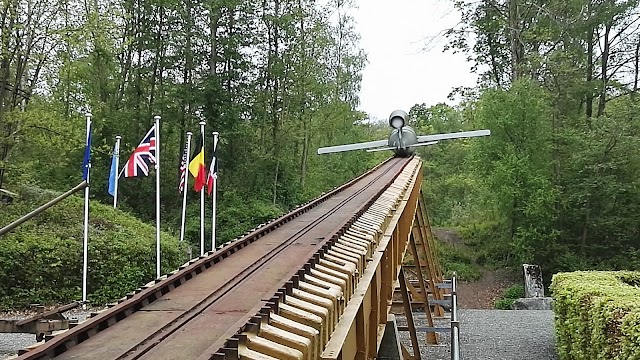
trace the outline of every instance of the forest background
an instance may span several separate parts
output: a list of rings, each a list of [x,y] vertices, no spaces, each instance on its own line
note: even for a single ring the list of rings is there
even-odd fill
[[[180,263],[181,245],[176,243],[181,209],[178,170],[187,130],[198,136],[198,121],[207,121],[207,152],[211,152],[211,130],[220,132],[219,155],[218,239],[222,243],[344,182],[381,161],[388,154],[357,152],[317,157],[317,147],[384,138],[390,129],[357,110],[361,73],[367,62],[349,13],[353,1],[271,0],[256,2],[241,0],[2,0],[0,10],[0,187],[21,194],[23,200],[0,206],[1,226],[55,194],[79,184],[85,139],[85,110],[94,113],[91,202],[109,204],[107,181],[115,135],[122,135],[122,164],[152,124],[154,115],[161,115],[162,224],[168,243],[166,268]],[[482,265],[516,267],[525,262],[541,264],[546,275],[573,269],[637,269],[640,265],[640,128],[638,91],[640,44],[638,1],[588,0],[486,0],[454,2],[463,17],[458,27],[444,31],[448,51],[466,52],[480,78],[476,87],[454,89],[455,104],[417,104],[410,110],[411,124],[420,134],[487,128],[493,133],[487,138],[445,142],[419,150],[425,161],[425,192],[434,226],[458,227]],[[66,283],[68,292],[53,291],[52,272],[80,275],[81,213],[78,201],[39,222],[43,226],[66,228],[45,234],[33,227],[0,240],[0,275],[5,285],[0,290],[3,305],[69,300],[80,292],[75,278]],[[120,251],[135,243],[141,256],[152,256],[152,248],[144,251],[135,236],[149,237],[149,230],[117,236],[122,223],[139,228],[137,221],[154,224],[154,178],[121,179],[119,208],[130,216],[96,205],[92,208],[91,237],[103,239],[94,244],[93,299],[98,302],[114,298],[130,284],[141,284],[153,276],[153,261],[136,267],[137,258]],[[197,250],[199,242],[199,195],[190,190],[186,239]],[[107,259],[119,264],[98,270]],[[106,280],[121,268],[127,275]],[[112,292],[108,282],[122,284]]]

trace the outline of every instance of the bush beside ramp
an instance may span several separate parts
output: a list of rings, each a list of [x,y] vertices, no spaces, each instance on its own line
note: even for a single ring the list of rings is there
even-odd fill
[[[557,350],[561,360],[623,360],[640,359],[640,287],[640,272],[622,271],[586,271],[582,272],[560,273],[553,275],[551,287],[554,300],[555,323],[557,342]]]

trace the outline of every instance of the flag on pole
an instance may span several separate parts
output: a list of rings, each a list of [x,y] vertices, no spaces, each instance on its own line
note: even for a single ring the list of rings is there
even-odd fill
[[[187,131],[186,136],[185,149],[184,149],[182,161],[180,168],[181,174],[181,180],[179,185],[179,189],[182,193],[182,214],[181,219],[180,238],[180,242],[184,241],[185,230],[186,214],[187,191],[186,190],[188,175],[186,170],[189,162],[189,156],[192,133]]]
[[[187,180],[187,173],[186,171],[187,167],[188,149],[188,145],[189,144],[185,143],[185,148],[184,148],[182,157],[179,170],[180,174],[179,189],[179,193],[183,193],[185,189]]]
[[[207,191],[208,195],[211,195],[213,188],[214,183],[217,179],[218,162],[217,155],[217,150],[214,144],[214,149],[212,158],[210,166],[210,170],[208,176],[206,184],[207,184]]]
[[[118,144],[116,143],[114,146],[114,150],[113,150],[111,166],[110,170],[108,188],[108,192],[111,196],[115,196],[116,188],[116,178],[118,175],[118,171],[117,158],[119,155],[119,149],[117,148]]]
[[[131,155],[124,167],[124,176],[127,177],[148,176],[149,172],[149,164],[156,164],[156,125],[154,125],[145,136],[141,142]]]
[[[206,183],[206,172],[204,156],[204,143],[200,137],[196,146],[194,149],[194,155],[192,160],[189,165],[189,169],[190,173],[194,176],[195,180],[194,188],[196,192],[200,192]]]
[[[91,121],[87,119],[88,133],[86,140],[86,145],[84,154],[83,165],[83,179],[84,181],[88,181],[89,171],[90,157],[91,153],[91,128],[90,130],[91,125]]]
[[[87,296],[88,262],[88,243],[89,209],[89,186],[84,188],[84,213],[83,236],[83,265],[82,288],[82,299],[83,309],[86,308]],[[85,153],[83,162],[84,166],[83,175],[83,180],[89,185],[90,157],[91,151],[90,149],[91,145],[91,122],[92,114],[88,112],[84,115],[86,116],[87,141],[87,145],[85,149]]]

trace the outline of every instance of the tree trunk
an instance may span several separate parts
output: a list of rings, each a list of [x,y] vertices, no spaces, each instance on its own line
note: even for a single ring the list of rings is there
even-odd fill
[[[585,219],[583,225],[580,244],[581,253],[583,256],[586,255],[586,249],[588,233],[588,227],[590,219],[590,214],[591,210],[590,205],[590,201],[587,201],[586,208],[586,212]]]
[[[600,93],[598,107],[598,112],[597,116],[599,117],[603,115],[605,110],[606,102],[606,96],[608,81],[608,77],[607,73],[608,69],[608,63],[610,48],[609,36],[611,28],[611,24],[609,23],[605,25],[605,32],[604,36],[603,49],[601,59],[601,71],[602,87]]]
[[[640,36],[639,38],[636,42],[635,54],[634,59],[634,82],[633,89],[631,94],[631,98],[634,100],[638,89],[639,72],[640,58]]]
[[[210,44],[211,50],[209,56],[209,75],[213,76],[216,75],[217,61],[217,45],[218,41],[217,36],[217,32],[219,24],[220,14],[221,9],[217,6],[213,5],[210,10],[209,17],[210,25],[209,23],[210,31]]]
[[[280,68],[275,69],[271,68],[267,71],[274,73],[273,78],[272,98],[271,109],[272,125],[273,157],[276,162],[276,168],[274,176],[273,195],[273,204],[276,205],[277,195],[278,174],[280,165],[280,151],[281,145],[279,142],[280,133],[281,109],[282,105],[280,99],[280,78],[281,74],[274,72]],[[279,25],[272,22],[273,28],[273,57],[275,61],[272,64],[279,62]],[[274,0],[274,17],[277,18],[280,16],[280,0]]]
[[[594,99],[592,82],[593,80],[593,59],[594,43],[593,37],[594,33],[594,29],[590,27],[587,39],[587,56],[586,83],[587,87],[586,108],[586,114],[587,118],[591,118],[593,114],[593,101]]]
[[[520,26],[520,22],[518,6],[518,0],[509,0],[508,16],[510,49],[511,55],[511,83],[512,83],[518,80],[520,76],[520,70],[523,54],[523,46],[521,43],[519,35]]]

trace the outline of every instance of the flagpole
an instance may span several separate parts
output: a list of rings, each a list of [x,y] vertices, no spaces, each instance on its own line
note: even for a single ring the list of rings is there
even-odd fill
[[[155,120],[155,156],[156,160],[155,164],[156,176],[156,277],[159,278],[161,273],[160,232],[160,172],[159,168],[160,158],[160,122],[161,116],[156,115],[154,118]]]
[[[114,157],[115,155],[115,161],[116,175],[114,181],[114,194],[113,205],[114,209],[117,208],[118,190],[119,175],[117,174],[119,166],[120,145],[121,139],[122,137],[118,135],[114,138],[116,139],[115,150]]]
[[[214,176],[212,194],[212,251],[216,250],[216,212],[217,206],[216,208],[217,196],[217,172],[214,172]],[[214,154],[217,154],[216,151],[218,142],[218,138],[219,134],[218,132],[213,132],[213,148]],[[215,162],[210,165],[215,167],[214,169],[210,169],[210,172],[214,171],[218,160],[216,155]]]
[[[89,140],[91,133],[91,122],[92,114],[88,112],[85,114],[86,118],[86,132],[87,146],[89,146],[89,160],[86,166],[86,177],[87,187],[85,188],[84,207],[84,218],[83,241],[83,268],[82,291],[82,300],[83,308],[86,309],[87,295],[87,285],[88,263],[88,226],[89,204],[89,172],[91,167],[90,158],[90,145]]]
[[[204,254],[204,244],[205,232],[204,228],[205,222],[204,223],[205,211],[205,198],[204,194],[205,192],[203,187],[200,192],[201,197],[200,200],[201,209],[200,224],[200,255],[203,256]],[[204,135],[205,133],[205,128],[206,122],[202,120],[199,124],[201,129],[202,145],[204,149],[205,139]]]
[[[190,145],[192,133],[187,131],[186,148],[186,153],[185,172],[184,176],[185,178],[185,182],[183,188],[182,214],[181,223],[180,242],[184,241],[186,214],[187,189],[188,187],[188,170],[187,168],[189,163],[190,149]]]

